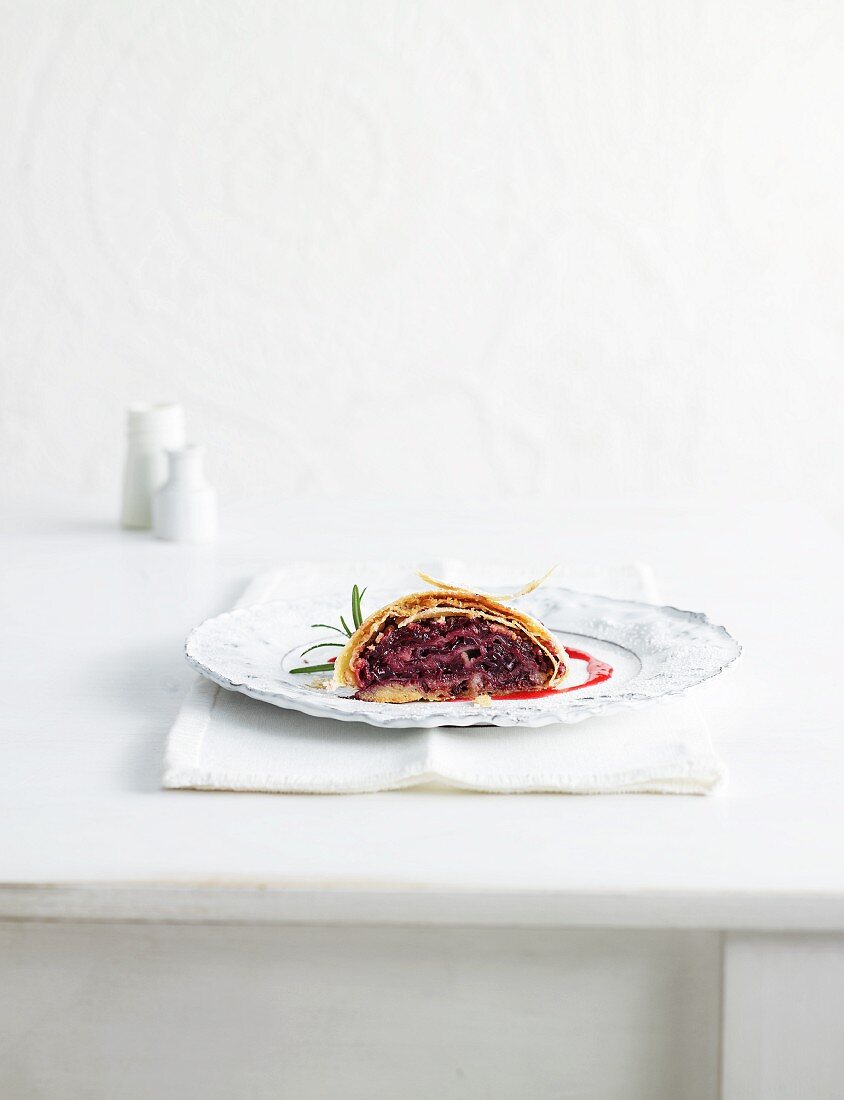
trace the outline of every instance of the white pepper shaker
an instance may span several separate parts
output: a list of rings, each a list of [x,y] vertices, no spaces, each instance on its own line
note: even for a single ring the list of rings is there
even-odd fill
[[[203,468],[205,448],[195,444],[167,451],[169,463],[169,477],[165,484],[158,489],[153,498],[153,525],[156,536],[166,540],[184,542],[205,542],[213,540],[217,532],[217,504],[216,491],[207,483]]]
[[[123,528],[149,528],[152,523],[152,496],[155,490],[166,481],[168,466],[166,453],[168,449],[182,447],[185,442],[185,420],[182,405],[175,403],[161,404],[136,404],[129,407],[127,418],[128,441],[125,465],[121,521]]]

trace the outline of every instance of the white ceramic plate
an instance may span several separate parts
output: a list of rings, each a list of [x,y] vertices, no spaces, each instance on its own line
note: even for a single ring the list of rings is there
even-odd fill
[[[548,586],[518,601],[518,607],[540,619],[568,647],[583,651],[613,667],[611,679],[581,689],[528,700],[498,699],[486,708],[466,702],[391,704],[363,702],[316,686],[329,676],[290,675],[289,669],[303,666],[302,649],[318,641],[338,640],[327,631],[316,631],[308,624],[336,621],[338,609],[347,607],[347,593],[323,599],[281,600],[234,610],[205,621],[191,632],[186,643],[186,658],[201,674],[223,687],[278,706],[344,721],[358,721],[389,728],[488,725],[507,726],[570,723],[625,708],[642,706],[679,694],[719,674],[740,655],[740,647],[724,628],[711,623],[705,615],[664,606],[601,597]],[[370,608],[384,605],[403,593],[385,592],[366,602]],[[585,676],[585,664],[577,662],[574,670],[581,683]],[[321,660],[318,651],[306,659]]]

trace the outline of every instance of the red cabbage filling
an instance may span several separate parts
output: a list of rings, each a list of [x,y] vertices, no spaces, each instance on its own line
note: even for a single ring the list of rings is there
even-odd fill
[[[434,619],[418,620],[385,632],[364,650],[354,666],[362,691],[384,685],[406,685],[418,688],[426,695],[442,699],[463,698],[472,699],[481,694],[502,694],[540,689],[547,684],[553,665],[546,653],[525,635],[490,620],[460,616],[444,616]]]

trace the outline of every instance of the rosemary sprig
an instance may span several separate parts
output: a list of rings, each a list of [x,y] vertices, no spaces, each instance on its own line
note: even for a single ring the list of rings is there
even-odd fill
[[[344,643],[334,642],[323,642],[321,643],[317,643],[303,650],[301,655],[303,656],[307,653],[319,648],[328,647],[344,648]]]
[[[311,624],[312,628],[322,628],[332,630],[337,632],[343,635],[347,636],[343,630],[337,626],[333,626],[329,624],[319,623]]]
[[[351,615],[355,631],[359,628],[363,621],[361,602],[367,588],[360,589],[356,583],[352,588],[351,605]],[[335,631],[347,639],[351,637],[353,632],[344,617],[340,615],[340,627],[324,623],[311,624],[314,629],[325,629]],[[333,663],[327,663],[320,665],[310,665],[294,668],[289,670],[291,674],[306,674],[333,671]],[[313,644],[302,651],[302,656],[314,650],[325,647],[344,648],[346,643],[328,641]]]
[[[366,589],[361,590],[354,584],[352,592],[352,611],[353,621],[356,629],[360,627],[363,621],[363,617],[361,609],[361,601]]]

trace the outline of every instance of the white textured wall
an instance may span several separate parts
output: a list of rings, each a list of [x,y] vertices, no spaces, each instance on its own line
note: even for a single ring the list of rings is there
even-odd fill
[[[22,490],[40,484],[102,492],[116,489],[125,403],[179,397],[188,405],[193,435],[211,445],[216,481],[231,495],[252,478],[257,493],[332,492],[338,480],[456,495],[522,491],[793,494],[834,506],[844,490],[839,444],[844,366],[844,4],[819,0],[574,0],[506,2],[143,0],[0,3],[0,460]]]

